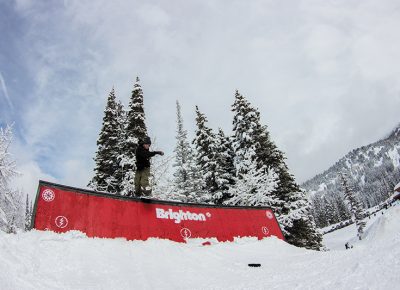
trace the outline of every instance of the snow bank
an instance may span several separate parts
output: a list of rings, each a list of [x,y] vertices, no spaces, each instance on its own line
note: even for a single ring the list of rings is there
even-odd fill
[[[335,250],[327,252],[316,252],[294,247],[276,238],[271,238],[260,241],[249,239],[241,239],[231,243],[217,243],[210,246],[200,246],[200,242],[182,244],[164,240],[128,241],[121,239],[91,239],[78,232],[71,232],[64,234],[34,231],[12,235],[0,233],[0,289],[268,289],[394,289],[399,286],[400,254],[400,205],[389,210],[370,226],[366,239],[357,244],[350,250]],[[261,263],[261,268],[249,268],[248,263]]]

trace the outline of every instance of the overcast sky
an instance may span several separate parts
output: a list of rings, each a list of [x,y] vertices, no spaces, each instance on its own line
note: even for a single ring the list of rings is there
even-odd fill
[[[144,93],[145,111],[150,135],[157,138],[158,146],[171,155],[175,142],[175,100],[181,101],[185,126],[191,137],[194,131],[195,105],[208,117],[210,126],[214,129],[221,127],[228,133],[232,130],[232,114],[230,110],[236,88],[260,111],[263,123],[268,126],[273,139],[286,155],[289,168],[300,183],[323,171],[352,149],[378,140],[390,132],[400,121],[400,2],[387,0],[341,1],[316,0],[232,1],[201,0],[197,1],[65,0],[0,0],[0,125],[14,123],[14,141],[12,149],[22,174],[17,183],[31,194],[35,194],[38,178],[76,186],[85,186],[92,175],[97,140],[107,96],[114,85],[118,97],[127,106],[136,75],[140,77]]]

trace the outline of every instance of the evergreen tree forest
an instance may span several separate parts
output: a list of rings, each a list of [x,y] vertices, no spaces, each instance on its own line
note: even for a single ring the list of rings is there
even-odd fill
[[[293,245],[320,250],[322,238],[317,230],[312,214],[309,200],[289,172],[283,152],[279,150],[271,138],[267,126],[261,124],[260,113],[243,95],[236,91],[231,109],[233,114],[232,131],[226,133],[220,127],[215,133],[209,125],[205,113],[195,106],[195,119],[196,127],[193,140],[189,140],[188,133],[185,129],[180,103],[176,101],[176,143],[174,151],[172,168],[167,169],[171,173],[166,185],[162,185],[162,189],[153,188],[153,197],[163,199],[186,202],[214,204],[218,205],[265,206],[273,209],[279,221],[287,241]],[[128,195],[132,190],[135,171],[135,152],[139,140],[148,134],[145,119],[143,92],[138,78],[136,79],[127,111],[125,111],[121,103],[116,100],[114,88],[109,94],[104,114],[103,122],[99,135],[95,160],[94,176],[88,185],[95,190],[107,192],[111,194]],[[152,170],[161,171],[153,165]],[[153,183],[154,188],[161,185]]]

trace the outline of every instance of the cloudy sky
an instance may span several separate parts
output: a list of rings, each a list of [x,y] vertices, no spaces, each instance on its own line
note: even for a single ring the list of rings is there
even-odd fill
[[[175,100],[181,102],[186,129],[193,137],[195,104],[206,114],[212,128],[222,127],[227,133],[231,130],[232,114],[230,110],[236,88],[260,110],[263,123],[268,125],[272,137],[280,149],[286,153],[288,165],[298,181],[302,182],[326,169],[350,150],[382,138],[400,123],[400,2],[385,0],[317,0],[294,1],[290,0],[231,1],[201,0],[188,1],[80,0],[0,0],[0,124],[13,123],[15,136],[12,149],[22,175],[17,183],[33,195],[39,178],[76,186],[85,186],[92,175],[94,153],[107,96],[114,85],[119,99],[127,106],[136,75],[140,77],[145,99],[145,111],[150,135],[157,138],[157,145],[171,155],[175,141]]]

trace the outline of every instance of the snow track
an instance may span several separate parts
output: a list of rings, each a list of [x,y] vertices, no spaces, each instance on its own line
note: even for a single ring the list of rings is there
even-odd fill
[[[361,242],[354,243],[354,249],[344,251],[344,243],[351,238],[347,229],[337,231],[334,238],[338,241],[342,237],[343,249],[324,252],[317,252],[297,248],[275,238],[258,241],[250,239],[241,239],[231,243],[222,243],[209,246],[201,246],[199,241],[187,244],[181,244],[169,241],[153,239],[146,241],[128,241],[121,239],[90,239],[78,232],[71,232],[64,234],[34,231],[12,235],[0,233],[0,289],[167,289],[396,289],[400,283],[398,273],[400,269],[400,222],[400,205],[392,208],[372,221]],[[248,263],[261,263],[261,268],[249,268]],[[356,231],[350,233],[355,236]]]

